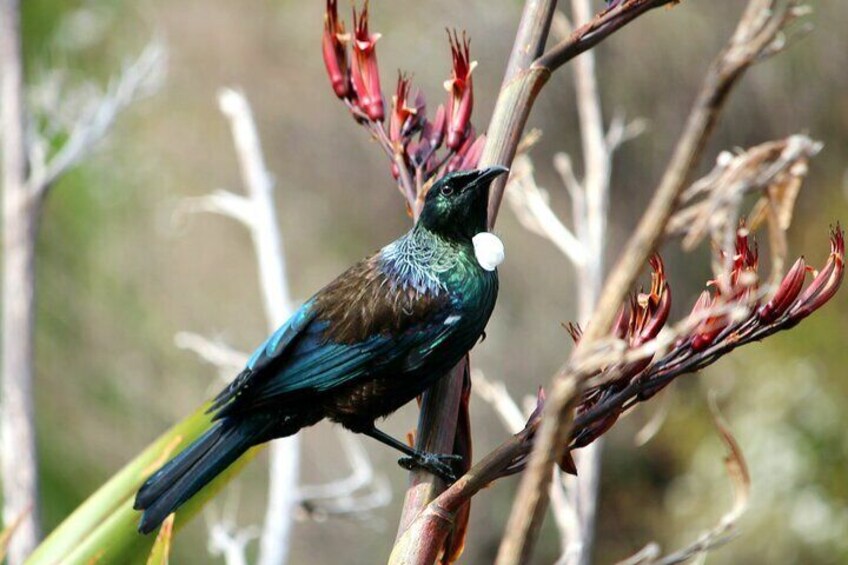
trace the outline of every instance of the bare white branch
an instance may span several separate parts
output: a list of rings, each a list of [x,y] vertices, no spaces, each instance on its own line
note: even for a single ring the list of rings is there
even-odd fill
[[[208,530],[208,542],[207,549],[211,555],[223,557],[226,565],[247,565],[247,545],[252,541],[258,538],[260,534],[259,528],[253,527],[238,529],[230,522],[221,520],[211,523]]]
[[[596,73],[595,51],[589,50],[573,62],[577,109],[579,118],[583,160],[582,201],[573,210],[579,240],[589,259],[583,264],[576,265],[578,278],[578,319],[585,327],[594,309],[604,278],[604,261],[613,152],[633,130],[627,133],[623,118],[614,119],[608,133],[605,129],[599,89]],[[555,470],[566,487],[569,503],[559,511],[575,513],[577,519],[558,522],[565,551],[559,560],[562,564],[589,565],[594,542],[598,492],[600,482],[602,438],[575,454],[578,477],[567,476]],[[593,18],[592,0],[570,0],[572,19],[574,26],[579,26]],[[567,186],[571,181],[563,174]]]
[[[124,66],[119,76],[111,81],[106,91],[101,98],[90,101],[72,127],[67,140],[53,156],[48,158],[44,139],[35,139],[30,148],[31,174],[28,180],[29,189],[37,196],[43,196],[59,177],[90,153],[111,128],[120,112],[137,100],[147,96],[159,89],[164,79],[167,65],[166,49],[162,41],[155,39],[148,44],[135,61]]]
[[[339,440],[347,457],[351,472],[347,477],[319,485],[300,485],[299,494],[302,500],[335,498],[345,496],[364,487],[374,479],[374,470],[366,451],[357,436],[338,429]]]
[[[553,477],[550,489],[551,509],[558,529],[560,533],[560,554],[555,565],[565,565],[575,562],[583,551],[583,540],[579,535],[575,535],[580,529],[578,514],[573,504],[566,486],[565,476],[558,467],[554,467],[552,471]]]
[[[503,382],[489,380],[481,370],[474,368],[471,373],[473,386],[472,391],[493,407],[495,411],[508,431],[513,434],[517,433],[525,427],[528,415],[523,411],[509,393]]]
[[[585,193],[583,188],[574,171],[572,161],[569,155],[564,152],[559,152],[554,155],[553,163],[555,168],[560,175],[564,185],[567,190],[575,208],[582,210],[585,208]],[[578,228],[577,233],[581,232]]]
[[[620,146],[640,136],[648,130],[648,121],[642,118],[638,118],[631,121],[627,122],[622,112],[616,112],[611,122],[605,137],[605,142],[610,154],[614,153]]]
[[[572,207],[572,215],[574,230],[580,240],[585,239],[586,235],[586,194],[585,189],[575,174],[571,158],[566,152],[559,152],[554,155],[553,161],[553,165],[559,174],[566,189],[571,199]]]
[[[87,109],[67,133],[68,137],[52,158],[48,156],[50,143],[37,132],[27,134],[27,125],[34,121],[26,102],[20,19],[21,3],[17,0],[3,0],[0,4],[0,150],[2,154],[3,220],[3,282],[2,343],[0,379],[0,473],[3,478],[3,521],[9,524],[20,518],[20,524],[9,545],[8,560],[12,565],[18,565],[32,552],[40,535],[38,491],[38,471],[33,394],[35,319],[35,246],[44,197],[47,191],[64,172],[80,161],[107,132],[118,113],[138,98],[158,86],[164,67],[164,48],[160,42],[144,51],[136,64],[124,70],[103,97],[85,98]],[[46,112],[43,117],[48,129],[61,122],[55,112]]]
[[[301,505],[313,518],[331,515],[351,515],[364,516],[371,511],[389,504],[392,498],[390,484],[385,476],[375,474],[374,468],[360,440],[354,435],[339,429],[339,439],[347,457],[350,473],[347,477],[319,485],[302,485],[299,490]]]
[[[221,215],[236,220],[252,231],[255,222],[256,213],[254,203],[247,198],[225,190],[219,190],[203,196],[186,198],[180,201],[174,212],[174,216],[178,218],[190,213],[212,213]]]
[[[269,328],[273,331],[291,315],[291,302],[283,248],[273,200],[274,181],[265,165],[258,134],[251,110],[244,95],[234,90],[224,89],[219,94],[219,105],[222,112],[230,121],[231,129],[245,188],[250,200],[253,204],[255,213],[251,227],[259,265],[260,279]]]
[[[520,223],[528,230],[549,240],[576,265],[581,265],[585,263],[587,254],[580,242],[551,209],[547,192],[538,186],[534,178],[532,163],[528,157],[520,155],[513,161],[510,179],[510,188],[505,192],[507,199]]]
[[[228,381],[232,378],[233,372],[241,369],[246,363],[249,357],[246,353],[239,351],[220,341],[210,339],[204,336],[190,332],[178,332],[173,339],[178,348],[194,352],[202,360],[216,367],[224,378]]]

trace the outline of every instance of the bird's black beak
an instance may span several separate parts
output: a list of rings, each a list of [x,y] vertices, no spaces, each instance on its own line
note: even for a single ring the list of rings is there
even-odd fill
[[[509,168],[500,165],[496,165],[483,169],[479,169],[478,177],[475,181],[475,184],[479,186],[483,186],[487,185],[495,178],[501,175],[509,172]]]
[[[476,192],[478,189],[487,188],[491,184],[493,179],[505,173],[509,172],[508,168],[497,165],[468,172],[468,182],[462,190],[463,192],[470,191]]]

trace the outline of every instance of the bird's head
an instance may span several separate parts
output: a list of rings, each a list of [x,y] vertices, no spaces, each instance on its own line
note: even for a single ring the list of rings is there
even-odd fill
[[[509,171],[500,165],[486,168],[449,173],[434,183],[427,193],[418,224],[439,235],[452,239],[470,239],[487,228],[487,208],[490,183],[497,177]]]

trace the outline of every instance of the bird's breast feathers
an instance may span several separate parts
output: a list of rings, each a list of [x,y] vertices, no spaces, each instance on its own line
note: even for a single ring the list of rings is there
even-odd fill
[[[422,325],[435,324],[456,324],[468,310],[488,309],[489,301],[493,304],[497,286],[496,273],[486,271],[477,263],[472,246],[443,241],[425,230],[414,230],[405,236],[385,247],[376,255],[359,263],[335,280],[316,296],[314,306],[318,320],[327,321],[325,337],[334,343],[358,343],[376,335],[397,336],[408,330],[420,330]],[[488,318],[489,311],[479,313]]]

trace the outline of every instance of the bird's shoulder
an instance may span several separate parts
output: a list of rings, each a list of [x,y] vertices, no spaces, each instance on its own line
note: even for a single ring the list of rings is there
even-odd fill
[[[312,307],[315,312],[315,319],[324,327],[323,336],[327,341],[343,344],[354,344],[363,342],[375,336],[396,336],[416,325],[433,319],[450,304],[450,294],[434,279],[422,284],[420,273],[410,273],[397,268],[398,264],[385,256],[385,249],[375,255],[356,264],[328,285],[314,297]]]

